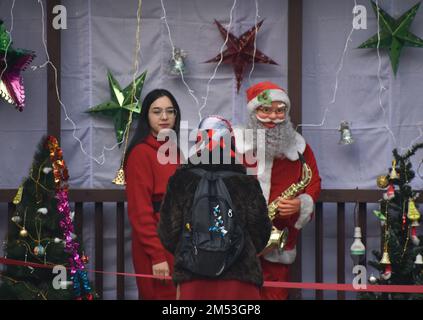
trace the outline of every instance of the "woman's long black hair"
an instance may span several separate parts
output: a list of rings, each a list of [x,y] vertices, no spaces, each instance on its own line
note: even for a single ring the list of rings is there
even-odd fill
[[[172,105],[176,110],[176,115],[175,124],[173,130],[176,132],[178,145],[179,148],[179,139],[180,123],[181,115],[179,106],[175,98],[168,90],[164,89],[155,89],[148,93],[144,99],[142,103],[141,113],[140,114],[136,131],[129,144],[125,157],[125,164],[127,160],[130,153],[135,146],[143,142],[150,133],[151,129],[148,118],[149,110],[153,102],[158,99],[165,96],[169,98],[172,103]]]

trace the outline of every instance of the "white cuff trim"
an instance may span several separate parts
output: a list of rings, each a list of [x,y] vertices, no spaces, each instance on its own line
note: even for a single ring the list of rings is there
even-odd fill
[[[311,219],[311,216],[314,211],[314,202],[311,196],[307,194],[301,194],[297,197],[299,198],[301,202],[300,213],[299,217],[296,223],[295,224],[295,228],[299,230],[303,228]]]
[[[291,250],[285,250],[281,252],[280,253],[278,249],[275,249],[263,256],[264,259],[270,262],[276,263],[287,264],[291,264],[295,261],[296,255],[296,247],[295,247]]]

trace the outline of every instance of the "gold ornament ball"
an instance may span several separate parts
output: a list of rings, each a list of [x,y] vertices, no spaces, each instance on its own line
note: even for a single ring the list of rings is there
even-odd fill
[[[20,233],[20,236],[24,238],[28,236],[28,231],[24,228],[20,231],[19,235]]]
[[[383,189],[387,187],[389,183],[389,182],[388,178],[384,175],[380,175],[379,177],[378,175],[377,181],[377,185],[378,187]]]

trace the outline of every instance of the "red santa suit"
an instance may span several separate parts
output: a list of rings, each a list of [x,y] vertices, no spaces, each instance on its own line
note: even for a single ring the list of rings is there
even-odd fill
[[[132,229],[132,254],[135,272],[139,274],[152,274],[152,266],[159,263],[167,261],[170,269],[170,274],[173,274],[173,257],[169,252],[164,249],[158,236],[157,230],[159,221],[159,214],[160,204],[166,190],[169,177],[173,175],[177,168],[178,164],[168,164],[164,165],[159,163],[157,157],[158,149],[164,142],[157,141],[155,137],[150,134],[143,143],[139,144],[133,148],[128,157],[125,168],[126,189],[128,205],[128,214]],[[176,289],[171,280],[165,281],[153,279],[137,278],[137,284],[140,298],[149,300],[156,299],[176,299]]]
[[[289,281],[289,267],[296,259],[296,244],[299,231],[311,220],[314,209],[314,204],[318,199],[321,189],[321,180],[314,155],[310,147],[299,133],[295,132],[294,138],[284,153],[284,157],[264,160],[266,164],[257,163],[258,168],[264,168],[264,170],[259,169],[257,177],[262,188],[263,194],[269,205],[294,183],[298,183],[302,176],[302,164],[299,158],[299,153],[303,155],[305,161],[312,171],[312,179],[306,188],[297,197],[301,203],[299,212],[286,218],[277,215],[273,221],[273,225],[280,231],[287,227],[289,232],[287,242],[282,253],[275,249],[261,257],[262,267],[265,281]],[[289,98],[284,90],[272,82],[263,82],[253,86],[247,90],[247,97],[249,101],[247,107],[251,113],[264,102],[268,104],[272,101],[282,101],[289,109],[290,105]],[[263,287],[261,293],[262,300],[284,300],[288,298],[288,290],[283,288],[277,288]],[[247,144],[240,149],[242,153],[256,152]]]
[[[285,158],[276,158],[272,161],[267,161],[264,173],[258,176],[264,194],[269,204],[279,196],[294,183],[298,183],[301,179],[302,171],[302,164],[299,158],[297,151],[303,154],[305,162],[308,164],[312,172],[312,179],[308,186],[297,196],[301,202],[300,211],[288,218],[283,218],[277,215],[272,224],[279,230],[283,230],[286,226],[288,229],[288,238],[283,252],[281,253],[276,249],[261,258],[265,281],[289,281],[289,265],[295,261],[296,255],[296,244],[299,231],[310,221],[314,210],[314,204],[318,199],[321,189],[320,178],[315,158],[311,149],[305,142],[302,136],[297,133],[296,142],[285,156]],[[284,289],[263,287],[262,292],[262,299],[275,299],[279,300],[288,298],[288,290]]]

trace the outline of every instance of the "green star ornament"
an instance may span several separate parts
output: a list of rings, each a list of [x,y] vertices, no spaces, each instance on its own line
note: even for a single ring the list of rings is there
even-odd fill
[[[372,6],[377,17],[379,12],[379,17],[378,21],[379,25],[379,37],[378,33],[360,45],[359,48],[377,48],[379,42],[379,48],[384,48],[389,50],[390,61],[395,75],[397,73],[400,56],[403,47],[416,47],[423,48],[423,40],[412,33],[408,30],[410,27],[420,6],[420,2],[406,12],[399,18],[395,19],[388,14],[372,1]]]
[[[116,137],[118,143],[122,142],[124,133],[129,119],[129,115],[132,110],[132,118],[138,118],[141,111],[140,97],[147,71],[143,72],[138,78],[123,90],[109,70],[108,73],[108,78],[112,99],[109,101],[90,108],[85,112],[90,113],[98,113],[105,116],[113,117]]]

